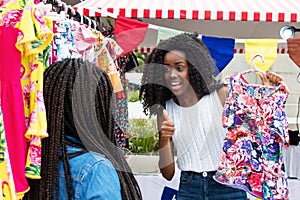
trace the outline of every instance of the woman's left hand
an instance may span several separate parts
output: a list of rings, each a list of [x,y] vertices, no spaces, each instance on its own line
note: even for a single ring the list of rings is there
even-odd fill
[[[284,81],[284,78],[276,73],[269,70],[267,71],[265,76],[260,76],[261,79],[263,84],[266,85],[272,86],[277,85],[280,81]]]

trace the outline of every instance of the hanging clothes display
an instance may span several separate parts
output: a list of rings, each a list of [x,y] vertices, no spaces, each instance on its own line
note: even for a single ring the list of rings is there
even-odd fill
[[[116,59],[120,56],[123,51],[119,45],[113,39],[106,37],[102,37],[100,44],[96,49],[95,51],[96,61],[97,66],[106,71],[109,76],[110,79],[114,89],[114,93],[117,93],[123,91],[123,87],[121,81],[118,69],[118,65],[116,63]]]
[[[72,30],[70,26],[71,25],[67,23],[68,22],[63,20],[59,22],[53,21],[53,29],[54,37],[52,43],[53,52],[52,53],[53,58],[52,59],[52,63],[57,62],[55,61],[60,61],[67,58],[78,58],[82,57],[82,56],[78,50],[75,45],[75,41],[74,39]]]
[[[120,59],[122,68],[120,70],[117,59],[123,52],[122,48],[111,38],[105,37],[99,32],[86,25],[67,19],[53,19],[49,16],[42,16],[35,6],[33,0],[15,0],[8,3],[0,15],[0,41],[1,45],[0,64],[0,155],[1,182],[0,195],[4,200],[22,199],[24,195],[29,189],[26,178],[39,179],[41,167],[41,149],[42,139],[48,136],[46,113],[43,96],[43,72],[51,63],[67,58],[76,58],[80,57],[98,64],[108,73],[117,98],[116,107],[116,120],[115,133],[118,144],[123,151],[127,144],[128,135],[127,126],[128,121],[127,94],[123,91],[126,89],[125,72],[124,68],[128,60],[125,56]]]
[[[21,53],[21,58],[23,69],[24,70],[22,75],[21,82],[23,91],[24,105],[25,110],[26,132],[25,137],[29,140],[29,144],[26,168],[26,176],[30,178],[36,179],[40,178],[41,154],[41,139],[48,136],[47,131],[47,126],[46,113],[43,96],[43,73],[45,68],[44,65],[45,61],[43,60],[44,56],[44,50],[50,45],[53,38],[53,33],[49,28],[44,20],[42,15],[35,9],[33,2],[28,1],[24,8],[20,7],[20,3],[12,4],[11,9],[24,9],[23,14],[17,26],[22,33],[18,35],[18,40],[16,46]]]
[[[119,57],[117,61],[118,63],[120,77],[122,84],[124,90],[123,91],[116,94],[116,119],[117,125],[115,129],[118,144],[124,149],[129,147],[129,136],[130,134],[128,130],[128,125],[129,121],[128,116],[128,108],[127,89],[126,72],[131,69],[135,68],[138,64],[136,58],[133,53],[134,52],[129,52],[129,53],[123,56]]]
[[[128,107],[123,103],[119,101],[126,99],[126,88],[123,83],[122,78],[122,70],[118,64],[118,59],[123,51],[121,47],[111,38],[107,37],[101,37],[100,44],[96,50],[96,64],[101,68],[108,73],[110,79],[113,86],[116,97],[115,111],[115,123],[116,121],[115,130],[115,134],[117,143],[125,155],[125,149],[127,146],[126,137],[127,139]]]
[[[257,197],[265,199],[288,199],[288,187],[287,178],[285,172],[284,161],[282,149],[284,145],[288,145],[289,141],[287,117],[285,111],[285,105],[289,92],[287,86],[284,82],[280,82],[278,86],[269,86],[249,84],[244,77],[244,74],[252,72],[255,70],[249,70],[242,73],[235,74],[230,77],[230,91],[225,103],[223,117],[223,126],[227,128],[220,165],[214,177],[216,181],[229,186],[242,189]]]
[[[41,155],[41,139],[48,136],[47,131],[47,125],[45,109],[43,97],[43,72],[45,68],[45,58],[53,37],[53,34],[34,5],[33,1],[26,1],[11,1],[1,13],[1,38],[1,43],[3,52],[1,52],[1,97],[4,122],[4,127],[6,135],[7,146],[9,150],[10,161],[15,187],[15,191],[18,199],[22,198],[25,192],[29,190],[26,177],[35,179],[40,177]]]
[[[86,52],[90,50],[93,51],[95,46],[98,44],[99,40],[99,39],[96,34],[92,32],[91,27],[88,27],[85,25],[77,23],[76,27],[74,27],[74,29],[72,32],[73,35],[75,39],[75,45],[79,53],[84,57],[88,57],[88,55],[86,55]],[[93,53],[92,57],[95,58],[95,53]],[[101,36],[100,37],[101,39]]]

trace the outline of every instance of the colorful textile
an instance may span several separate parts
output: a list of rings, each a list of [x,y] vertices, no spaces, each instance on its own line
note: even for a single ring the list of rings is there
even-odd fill
[[[98,42],[99,40],[97,36],[91,31],[91,29],[83,25],[79,25],[73,33],[74,38],[75,38],[74,42],[77,49],[80,54],[83,56],[85,51],[94,48]]]
[[[34,7],[34,3],[31,1],[18,0],[9,3],[2,13],[2,19],[1,24],[8,24],[18,29],[19,29],[16,46],[21,53],[21,61],[22,65],[21,74],[21,81],[23,93],[26,128],[26,132],[25,136],[30,142],[27,156],[26,169],[26,176],[30,178],[40,178],[41,152],[41,139],[48,136],[47,131],[47,124],[43,94],[43,72],[45,68],[44,63],[46,63],[44,60],[45,56],[44,55],[45,51],[51,43],[53,36],[53,34],[45,22],[39,11]]]
[[[125,147],[126,149],[129,145],[129,136],[130,134],[128,130],[128,121],[129,123],[128,114],[128,110],[127,89],[127,83],[125,75],[126,73],[126,66],[130,59],[130,54],[126,54],[125,56],[122,56],[118,58],[118,65],[120,78],[123,86],[124,90],[117,93],[116,94],[116,112],[115,119],[116,123],[115,132],[117,143],[121,148],[125,153]]]
[[[123,51],[120,47],[113,39],[109,38],[103,38],[100,45],[99,44],[99,49],[95,51],[96,59],[96,65],[102,69],[107,72],[111,81],[112,85],[113,85],[114,93],[119,93],[117,92],[123,91],[123,86],[119,76],[120,76],[119,72],[118,71],[118,66],[116,65],[116,61],[117,57],[119,57]]]
[[[20,80],[21,72],[21,57],[20,53],[15,46],[19,30],[12,27],[8,27],[5,25],[0,27],[0,41],[1,45],[0,54],[0,62],[1,98],[3,117],[3,121],[5,125],[6,140],[9,151],[10,162],[15,186],[15,190],[19,197],[22,197],[25,192],[29,189],[25,174],[25,168],[27,148],[27,141],[25,137],[26,130],[24,114],[24,105]]]
[[[277,86],[266,86],[250,84],[243,78],[243,73],[239,73],[231,77],[230,82],[231,89],[225,103],[223,117],[223,125],[228,129],[225,138],[220,165],[214,178],[219,182],[230,186],[242,189],[257,197],[265,199],[288,199],[288,185],[285,171],[282,147],[289,143],[288,126],[285,110],[285,103],[289,93],[287,86],[282,82]],[[248,69],[245,73],[252,71]]]
[[[63,22],[59,23],[54,22],[54,33],[55,33],[53,41],[54,56],[54,60],[52,61],[60,61],[67,58],[78,58],[82,57],[82,56],[76,47],[72,31],[69,24]]]

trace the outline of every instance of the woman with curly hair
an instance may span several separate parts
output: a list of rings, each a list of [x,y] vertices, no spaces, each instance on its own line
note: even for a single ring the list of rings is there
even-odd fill
[[[116,199],[137,200],[142,199],[140,190],[136,180],[120,149],[117,147],[114,132],[115,123],[113,114],[114,113],[114,102],[113,89],[108,76],[105,72],[90,62],[79,59],[65,59],[65,60],[53,63],[44,73],[44,95],[46,110],[49,137],[42,140],[41,180],[31,180],[30,185],[30,190],[24,199],[37,200],[66,199]]]
[[[225,132],[222,123],[222,117],[223,107],[230,87],[217,80],[214,76],[216,69],[215,65],[206,46],[198,39],[196,34],[180,34],[160,42],[157,46],[151,53],[146,60],[141,84],[140,99],[142,100],[144,111],[147,115],[157,115],[157,119],[159,134],[159,166],[163,177],[170,181],[173,177],[175,172],[174,147],[176,148],[178,168],[181,170],[180,183],[177,199],[247,199],[246,191],[226,186],[215,181],[213,177],[218,167],[221,157],[223,142],[225,136]],[[267,84],[281,80],[281,77],[272,72],[267,72],[267,78],[262,78],[262,81]]]

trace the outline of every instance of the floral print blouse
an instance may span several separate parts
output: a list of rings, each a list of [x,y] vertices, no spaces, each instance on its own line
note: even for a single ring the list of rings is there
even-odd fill
[[[223,125],[227,130],[224,142],[223,150],[220,164],[214,177],[215,180],[226,185],[242,189],[246,191],[254,196],[265,199],[288,199],[288,188],[283,156],[282,147],[289,144],[288,125],[285,110],[285,104],[289,91],[285,83],[281,82],[276,86],[266,86],[249,84],[243,76],[244,73],[238,73],[230,77],[230,91],[225,103],[223,117]],[[251,72],[251,69],[245,72]]]

